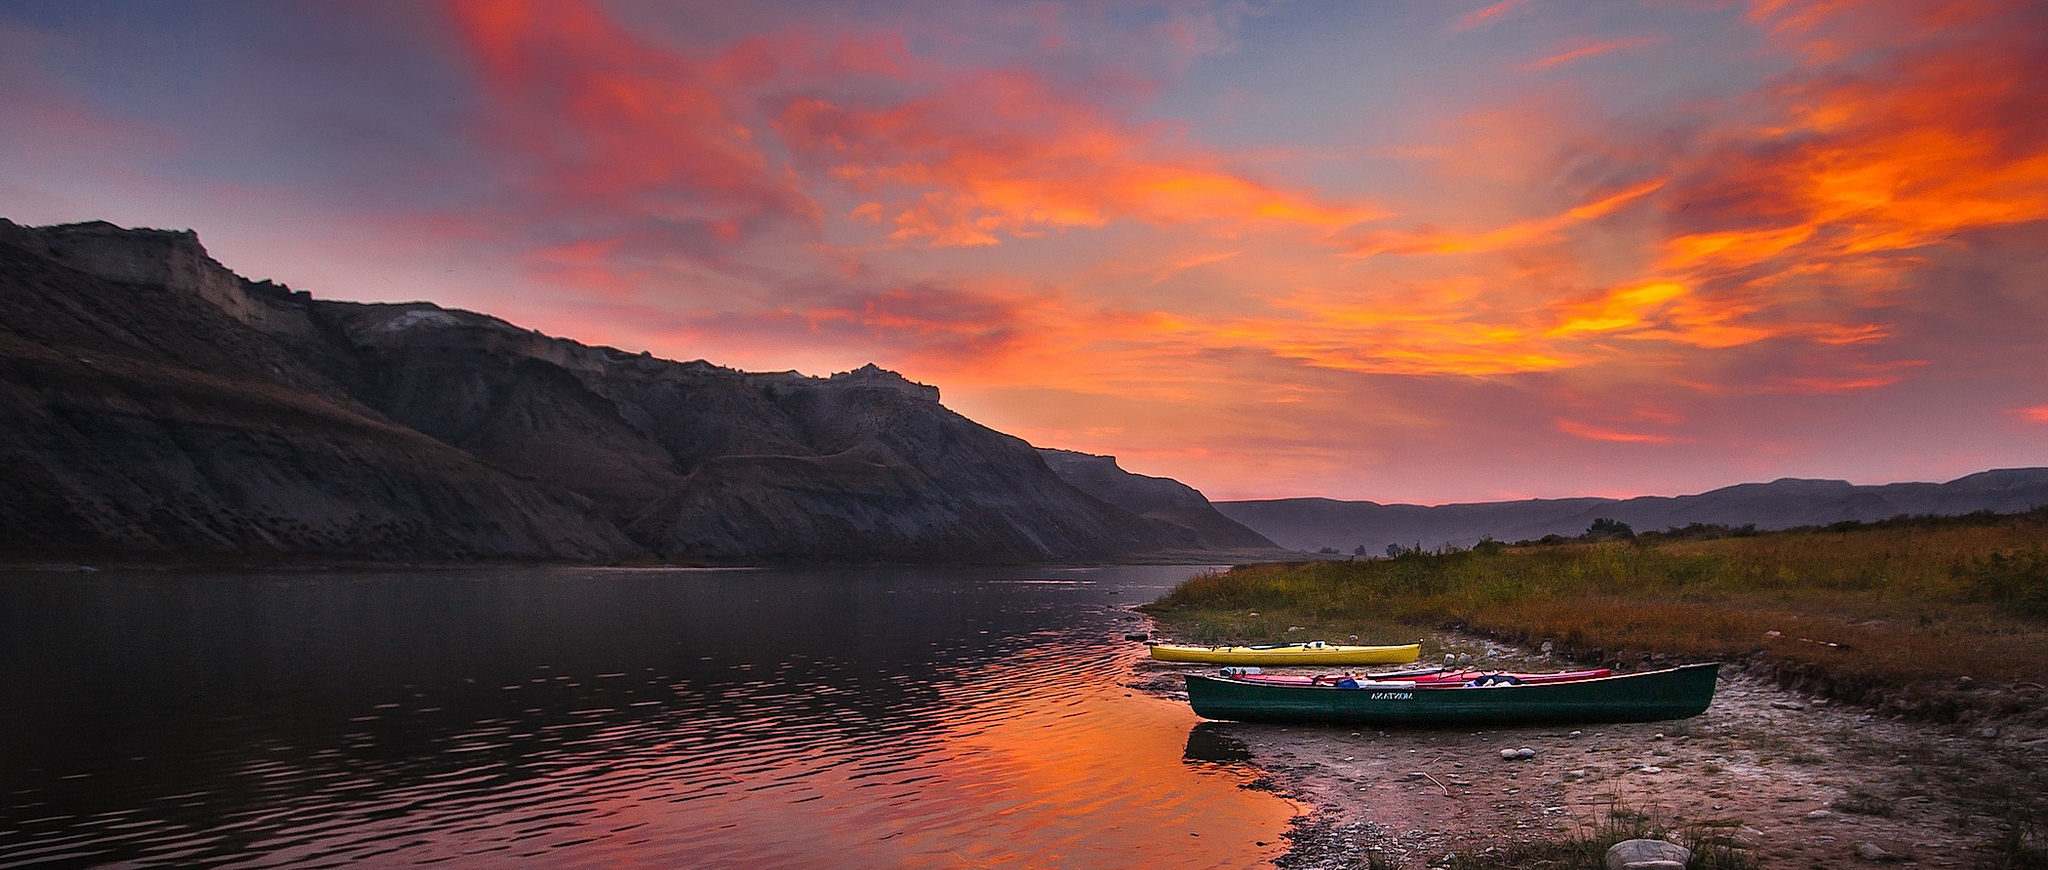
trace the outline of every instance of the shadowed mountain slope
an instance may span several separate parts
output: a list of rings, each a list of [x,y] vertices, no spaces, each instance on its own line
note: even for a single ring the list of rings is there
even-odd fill
[[[1101,499],[1185,536],[1188,548],[1232,548],[1250,551],[1279,549],[1275,542],[1218,512],[1200,492],[1176,480],[1135,474],[1122,469],[1112,457],[1042,447],[1039,454],[1062,479]]]
[[[871,366],[827,378],[739,372],[700,361],[680,363],[545,336],[484,315],[427,305],[324,302],[267,282],[248,282],[211,259],[191,232],[123,229],[103,222],[27,229],[0,219],[0,555],[23,557],[466,559],[670,560],[715,563],[839,560],[1012,562],[1111,559],[1222,546],[1189,529],[1144,518],[1062,481],[1029,445],[948,411],[935,390]]]

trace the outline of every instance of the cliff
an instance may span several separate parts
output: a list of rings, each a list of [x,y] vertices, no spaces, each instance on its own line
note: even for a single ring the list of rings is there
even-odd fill
[[[193,233],[123,229],[104,222],[28,229],[0,219],[0,555],[15,557],[253,558],[666,560],[713,563],[836,560],[1012,562],[1115,559],[1186,549],[1200,538],[1090,495],[1054,474],[1033,447],[946,410],[936,390],[871,366],[826,378],[741,372],[698,361],[681,363],[545,336],[484,315],[420,304],[326,302],[269,282],[249,282],[210,258]]]
[[[1121,468],[1114,457],[1041,447],[1039,452],[1050,468],[1064,480],[1102,500],[1136,514],[1162,527],[1164,533],[1182,537],[1189,549],[1232,550],[1278,550],[1279,546],[1264,536],[1218,512],[1202,493],[1176,480],[1135,474]]]

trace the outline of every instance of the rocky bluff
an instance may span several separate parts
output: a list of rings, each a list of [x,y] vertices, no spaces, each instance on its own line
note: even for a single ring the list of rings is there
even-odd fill
[[[123,229],[103,222],[27,228],[0,219],[0,557],[434,560],[527,559],[602,561],[650,558],[703,563],[798,561],[1012,562],[1138,558],[1273,549],[1269,541],[1215,512],[1199,494],[1175,482],[1124,473],[1110,458],[1042,451],[945,409],[936,390],[872,366],[826,378],[738,371],[699,361],[679,363],[543,335],[488,316],[429,305],[336,303],[238,276],[211,258],[192,232]]]

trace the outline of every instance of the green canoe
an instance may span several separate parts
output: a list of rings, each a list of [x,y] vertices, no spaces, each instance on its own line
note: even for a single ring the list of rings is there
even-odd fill
[[[1714,692],[1718,663],[1703,663],[1662,670],[1562,682],[1432,688],[1389,682],[1344,688],[1328,685],[1278,685],[1191,674],[1186,676],[1189,701],[1196,714],[1209,719],[1337,724],[1441,725],[1653,721],[1691,717],[1707,710]]]

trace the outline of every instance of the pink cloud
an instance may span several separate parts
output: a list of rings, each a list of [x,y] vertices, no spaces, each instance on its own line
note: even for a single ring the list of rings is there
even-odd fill
[[[1500,0],[1490,5],[1466,14],[1458,19],[1453,26],[1453,31],[1461,31],[1473,29],[1499,18],[1515,8],[1524,4],[1527,0]]]
[[[1518,69],[1522,71],[1537,71],[1549,69],[1595,56],[1660,44],[1668,40],[1660,37],[1637,37],[1580,45],[1522,65]]]
[[[633,218],[696,224],[715,242],[731,245],[762,232],[776,222],[816,220],[817,208],[804,191],[776,169],[730,89],[731,79],[745,79],[773,62],[759,45],[743,42],[718,63],[689,58],[636,37],[595,7],[579,2],[490,2],[463,0],[452,7],[467,49],[477,59],[489,102],[483,124],[494,153],[507,162],[516,183],[541,201],[527,205],[611,222]],[[848,54],[837,58],[845,62],[872,63]]]

